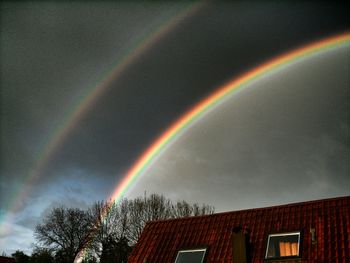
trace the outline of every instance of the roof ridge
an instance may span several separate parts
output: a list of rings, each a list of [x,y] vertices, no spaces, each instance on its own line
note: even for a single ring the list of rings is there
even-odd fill
[[[154,224],[156,223],[160,223],[177,220],[190,220],[194,218],[194,217],[198,218],[202,218],[219,216],[223,216],[223,215],[236,213],[243,212],[248,212],[254,210],[254,211],[261,210],[266,210],[280,208],[284,208],[302,205],[304,205],[316,203],[320,203],[350,199],[350,195],[346,196],[334,197],[329,198],[319,199],[317,199],[299,202],[290,203],[286,204],[275,205],[266,207],[260,207],[245,209],[236,210],[220,212],[207,215],[196,216],[192,216],[177,218],[164,219],[152,221],[147,222],[146,225]]]

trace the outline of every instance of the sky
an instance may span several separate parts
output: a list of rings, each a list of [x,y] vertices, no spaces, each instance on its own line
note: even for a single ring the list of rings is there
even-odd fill
[[[233,78],[277,56],[314,41],[347,31],[350,27],[350,21],[344,5],[336,2],[283,2],[275,3],[268,1],[247,3],[237,2],[130,2],[36,2],[14,3],[1,1],[1,127],[0,222],[0,252],[13,253],[17,248],[30,254],[33,241],[33,230],[45,214],[57,205],[86,208],[93,202],[108,198],[143,152],[173,123],[196,104]],[[229,98],[217,108],[200,120],[166,150],[126,194],[130,198],[152,192],[163,193],[166,197],[214,205],[217,211],[227,211],[338,196],[349,195],[350,183],[350,161],[349,48],[341,48],[296,63],[261,79]]]

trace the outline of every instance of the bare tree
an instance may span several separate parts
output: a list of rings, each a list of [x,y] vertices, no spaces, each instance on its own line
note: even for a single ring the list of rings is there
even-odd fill
[[[139,197],[129,202],[128,210],[129,208],[129,216],[128,220],[129,222],[129,226],[127,234],[130,241],[133,244],[137,242],[138,238],[141,234],[142,231],[145,224],[145,218],[144,214],[145,208],[145,203],[144,203],[142,198]]]
[[[37,224],[35,231],[35,236],[39,243],[43,247],[50,249],[57,255],[59,255],[60,261],[67,262],[73,262],[78,253],[87,245],[90,239],[91,229],[91,222],[86,212],[80,209],[59,207],[60,208],[54,208],[43,220],[42,224]]]
[[[85,261],[89,262],[96,256],[99,258],[101,263],[118,262],[126,262],[132,246],[136,244],[147,222],[152,221],[183,217],[196,216],[214,213],[214,207],[207,205],[190,204],[184,200],[174,203],[162,195],[156,194],[152,194],[148,197],[145,192],[144,197],[139,197],[131,200],[123,199],[119,202],[109,201],[103,201],[94,203],[87,211],[60,207],[54,209],[43,219],[43,223],[37,226],[35,232],[35,236],[41,245],[54,251],[56,262],[73,262],[78,253],[84,249],[93,257]]]
[[[128,217],[129,213],[128,202],[130,202],[126,199],[124,199],[119,202],[107,201],[102,201],[94,203],[88,212],[90,219],[94,229],[93,241],[89,249],[93,249],[102,262],[107,262],[108,260],[109,254],[114,254],[117,252],[114,250],[118,249],[118,245],[129,243],[126,237],[128,229]]]
[[[192,206],[192,211],[191,216],[200,216],[212,214],[215,212],[215,208],[213,206],[205,204],[202,204],[201,207],[198,203],[194,203]]]
[[[128,219],[129,223],[128,234],[128,238],[132,244],[136,243],[140,236],[146,223],[149,221],[161,220],[173,217],[172,216],[172,205],[170,200],[165,198],[163,195],[153,194],[149,196],[145,194],[143,198],[139,197],[129,201],[129,215]]]
[[[29,263],[54,263],[54,257],[51,250],[43,248],[41,248],[35,247],[33,251],[31,257],[29,261]]]
[[[145,194],[143,198],[139,197],[129,201],[129,214],[128,219],[129,223],[128,232],[128,238],[131,244],[135,244],[138,240],[146,223],[149,221],[162,220],[174,218],[186,217],[193,216],[197,216],[214,213],[214,207],[204,204],[201,206],[197,204],[190,204],[184,200],[176,202],[174,205],[171,200],[166,198],[162,195],[152,194],[149,197]]]

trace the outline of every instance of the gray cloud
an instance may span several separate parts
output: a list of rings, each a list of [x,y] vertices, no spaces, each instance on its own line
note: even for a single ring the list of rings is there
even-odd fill
[[[320,55],[287,67],[281,71],[259,79],[252,85],[241,91],[202,119],[166,151],[134,188],[130,195],[135,196],[145,190],[152,192],[161,189],[166,193],[172,193],[174,197],[192,199],[213,204],[220,210],[227,210],[262,205],[266,202],[273,203],[285,203],[310,199],[349,194],[350,150],[349,135],[340,130],[347,130],[350,122],[344,122],[344,109],[350,110],[347,100],[349,96],[348,57],[349,47]]]
[[[5,222],[3,226],[6,231],[7,232],[1,233],[0,234],[0,244],[1,244],[3,250],[6,246],[6,252],[9,256],[10,255],[20,248],[24,252],[30,255],[32,249],[31,244],[33,241],[32,237],[33,233],[32,230],[22,226]],[[5,251],[0,251],[3,252]]]
[[[1,194],[2,204],[8,203],[18,184],[26,178],[53,134],[65,124],[65,119],[75,107],[101,80],[118,61],[147,34],[176,13],[185,8],[188,4],[150,4],[106,3],[102,4],[92,3],[88,5],[76,3],[8,3],[2,3],[2,17],[1,58],[2,70],[1,87],[2,91],[1,112],[1,179]],[[83,132],[85,141],[75,143],[80,148],[74,151],[73,157],[82,156],[81,150],[86,152],[85,157],[86,163],[92,162],[90,167],[96,166],[103,167],[101,163],[105,158],[98,159],[94,153],[103,151],[107,154],[112,154],[100,146],[95,150],[90,148],[86,151],[79,146],[90,140],[88,130],[94,130],[92,125]],[[35,182],[35,187],[46,184],[48,180],[70,170],[85,165],[78,162],[71,163],[67,161],[59,171],[53,169],[46,171],[44,176]],[[99,141],[98,145],[107,144]],[[105,172],[95,169],[100,174]],[[112,169],[107,169],[109,174]]]

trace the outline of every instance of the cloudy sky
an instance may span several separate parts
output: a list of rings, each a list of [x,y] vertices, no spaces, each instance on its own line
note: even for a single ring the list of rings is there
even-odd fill
[[[59,204],[85,208],[94,201],[108,198],[128,170],[138,158],[166,128],[193,106],[229,80],[274,57],[306,44],[350,29],[349,18],[345,6],[335,3],[285,3],[197,2],[140,2],[92,2],[87,4],[63,2],[1,3],[1,111],[0,252],[12,253],[16,248],[30,253],[33,240],[33,229],[45,212]],[[350,183],[350,164],[349,48],[341,48],[299,62],[263,78],[230,98],[200,121],[172,145],[150,168],[129,193],[130,197],[142,195],[144,191],[162,193],[173,199],[183,198],[191,202],[204,202],[214,205],[217,211],[231,210],[343,195],[349,195]],[[92,101],[80,115],[76,113],[87,97]],[[93,93],[98,87],[101,92]]]

